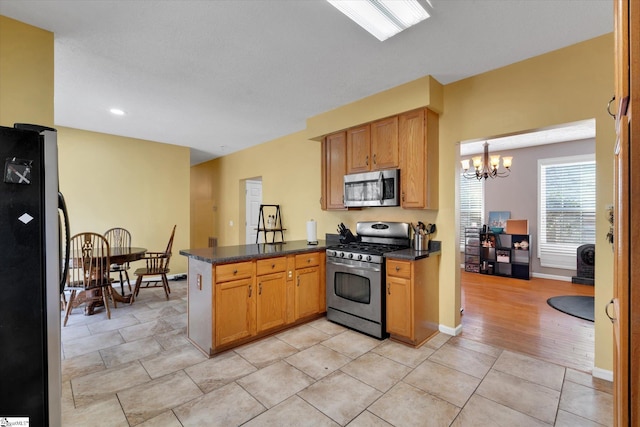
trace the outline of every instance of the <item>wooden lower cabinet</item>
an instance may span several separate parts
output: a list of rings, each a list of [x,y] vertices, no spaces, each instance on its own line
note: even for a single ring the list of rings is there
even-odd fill
[[[256,300],[254,296],[254,290],[253,277],[234,281],[219,283],[215,284],[215,346],[221,346],[248,337],[255,334],[255,320]]]
[[[405,337],[412,339],[413,335],[413,324],[412,320],[413,316],[412,310],[412,283],[410,279],[401,278],[388,275],[386,280],[387,290],[387,332],[393,335]]]
[[[434,256],[412,261],[386,259],[386,302],[387,310],[386,319],[387,325],[386,327],[391,339],[415,346],[420,346],[439,331],[439,256]]]
[[[295,305],[295,320],[319,313],[320,304],[320,290],[318,285],[319,281],[319,266],[300,269],[296,269]]]
[[[188,339],[208,356],[318,317],[325,311],[324,252],[314,252],[245,262],[216,265],[190,258],[189,269]]]
[[[320,253],[311,253],[307,254],[295,255],[295,276],[294,305],[295,321],[321,312],[321,306],[320,265]]]
[[[258,290],[256,308],[256,332],[258,333],[284,325],[286,322],[287,312],[286,307],[287,297],[287,288],[285,272],[281,272],[257,277],[257,282]]]

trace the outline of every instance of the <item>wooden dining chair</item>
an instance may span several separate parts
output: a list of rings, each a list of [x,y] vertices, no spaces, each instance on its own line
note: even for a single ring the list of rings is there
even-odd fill
[[[138,296],[139,291],[141,287],[147,288],[160,287],[164,288],[165,295],[167,300],[171,291],[168,282],[167,275],[170,271],[169,266],[176,226],[174,225],[168,244],[164,252],[146,252],[144,258],[141,259],[146,261],[146,266],[136,269],[134,273],[137,277],[132,299]],[[160,276],[160,280],[155,280],[147,281],[145,286],[142,286],[143,278],[148,276]]]
[[[96,305],[103,303],[108,319],[110,318],[109,298],[113,299],[111,294],[112,290],[111,285],[112,280],[109,276],[110,264],[110,248],[106,239],[101,234],[86,232],[74,235],[70,242],[70,263],[66,281],[65,289],[71,292],[65,308],[65,316],[63,325],[66,326],[71,311],[86,302],[85,311],[91,315]],[[117,307],[115,300],[113,307]]]
[[[131,235],[129,231],[123,228],[116,227],[108,230],[104,233],[104,236],[108,242],[110,247],[131,247]],[[124,296],[124,288],[123,273],[129,288],[130,293],[132,290],[128,272],[130,268],[130,264],[127,262],[122,264],[111,264],[110,268],[110,272],[119,274],[120,283],[122,294]]]

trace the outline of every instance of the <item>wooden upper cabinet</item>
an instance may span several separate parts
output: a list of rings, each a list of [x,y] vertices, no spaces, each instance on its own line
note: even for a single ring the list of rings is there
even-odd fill
[[[326,210],[337,209],[344,209],[344,175],[378,170],[400,168],[401,204],[403,208],[438,209],[438,115],[426,108],[422,108],[395,116],[352,128],[326,136],[323,141],[322,174],[322,190],[321,207]]]
[[[398,130],[398,116],[393,117],[381,120],[347,130],[347,172],[348,174],[395,168],[399,167]]]
[[[401,207],[406,208],[429,209],[438,209],[438,171],[439,167],[438,148],[438,115],[427,109],[420,109],[401,114],[398,119],[400,154]]]
[[[378,121],[371,124],[371,158],[372,162],[371,170],[398,168],[399,164],[398,133],[398,116],[389,118]]]
[[[348,174],[371,171],[371,138],[370,127],[368,124],[363,126],[358,127],[347,130],[347,172]]]
[[[346,161],[347,161],[346,140],[346,132],[340,132],[326,136],[323,141],[322,154],[322,188],[321,209],[345,209],[344,204],[344,176],[347,172]]]

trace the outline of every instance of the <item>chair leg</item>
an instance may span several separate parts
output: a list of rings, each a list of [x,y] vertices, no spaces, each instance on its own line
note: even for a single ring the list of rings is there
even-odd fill
[[[128,285],[129,291],[131,294],[132,290],[130,280],[129,275],[128,277],[128,273],[125,269],[124,272]]]
[[[102,293],[103,301],[107,315],[107,318],[110,319],[111,314],[109,306],[109,298],[113,296],[109,295],[110,291],[111,293],[111,286],[107,286],[102,289]],[[114,301],[114,307],[115,305],[115,299]]]
[[[114,306],[114,308],[117,308],[117,301],[115,297],[114,296],[114,292],[117,292],[111,287],[113,286],[109,285],[106,287],[109,293],[108,296],[113,302]]]
[[[134,291],[133,293],[137,298],[139,291],[142,281],[143,276],[138,276],[136,281]]]
[[[71,292],[68,302],[66,304],[65,316],[63,324],[63,326],[66,326],[70,312],[71,312],[73,304],[75,300],[76,295],[76,291],[74,288]]]
[[[124,291],[123,274],[122,270],[119,271],[119,276],[121,289],[121,293],[124,297],[125,294]]]
[[[165,291],[166,299],[169,300],[169,287],[168,280],[165,273],[161,275],[164,291]]]

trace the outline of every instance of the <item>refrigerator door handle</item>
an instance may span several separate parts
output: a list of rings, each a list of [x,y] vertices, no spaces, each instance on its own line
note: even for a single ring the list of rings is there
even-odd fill
[[[60,294],[64,292],[65,283],[69,268],[70,252],[69,218],[65,200],[63,194],[58,191],[58,207],[62,213],[62,219],[64,223],[64,259],[62,252],[62,227],[59,228],[59,233],[60,257],[63,261],[62,269],[60,279]]]

